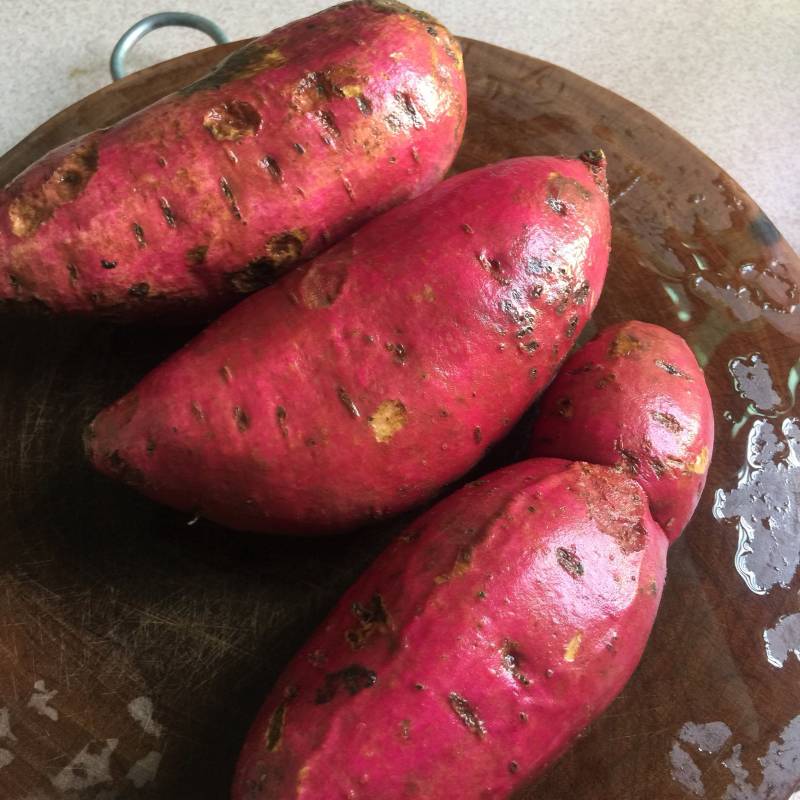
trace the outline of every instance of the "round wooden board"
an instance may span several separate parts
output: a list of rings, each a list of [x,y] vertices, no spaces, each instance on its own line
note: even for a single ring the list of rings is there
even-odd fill
[[[610,275],[591,329],[632,317],[663,324],[687,338],[706,369],[716,409],[717,442],[709,483],[690,528],[670,552],[668,586],[645,658],[624,694],[544,778],[518,795],[529,800],[629,800],[704,797],[714,800],[786,800],[800,782],[800,664],[790,653],[800,645],[796,567],[800,558],[800,429],[792,422],[800,365],[800,314],[797,310],[800,263],[770,222],[728,176],[668,127],[628,102],[558,67],[479,42],[464,41],[471,112],[456,171],[521,154],[574,154],[591,147],[604,147],[609,159],[614,235]],[[165,510],[92,473],[82,457],[81,431],[88,418],[193,333],[187,330],[120,327],[80,320],[2,320],[0,324],[0,545],[0,796],[9,800],[145,798],[208,800],[225,797],[239,745],[266,691],[289,657],[401,522],[337,539],[303,541],[235,534]],[[140,72],[87,98],[46,123],[0,160],[0,179],[6,181],[45,151],[91,128],[105,126],[199,76],[236,44],[197,52]],[[515,458],[519,432],[484,461],[481,470]],[[469,786],[453,786],[453,797],[472,797]]]

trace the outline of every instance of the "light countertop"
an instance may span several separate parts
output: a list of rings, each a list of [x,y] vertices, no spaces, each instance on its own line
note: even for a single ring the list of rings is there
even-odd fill
[[[800,4],[797,0],[712,0],[705,2],[674,0],[653,4],[650,0],[570,0],[560,3],[537,0],[428,0],[421,6],[441,19],[453,32],[521,51],[570,69],[622,95],[660,117],[706,153],[739,182],[770,217],[796,251],[800,250]],[[305,16],[327,5],[324,0],[292,0],[280,3],[254,3],[231,0],[177,0],[168,4],[154,0],[39,0],[35,3],[0,0],[0,108],[0,153],[59,110],[109,82],[108,59],[116,39],[138,18],[163,10],[191,11],[215,19],[232,39],[260,35],[296,17]],[[203,34],[183,28],[155,31],[137,46],[129,61],[132,70],[210,44]]]

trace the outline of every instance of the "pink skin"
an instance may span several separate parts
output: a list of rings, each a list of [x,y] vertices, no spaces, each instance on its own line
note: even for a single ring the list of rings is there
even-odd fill
[[[0,201],[0,300],[41,305],[55,311],[106,313],[128,318],[160,315],[168,308],[204,314],[231,304],[241,293],[260,288],[301,259],[311,257],[371,217],[436,185],[449,167],[461,140],[466,114],[466,89],[459,45],[444,27],[428,16],[389,1],[346,3],[277,30],[234,54],[203,82],[176,93],[106,130],[89,134],[47,155],[8,185]]]
[[[611,468],[537,458],[508,467],[463,488],[424,515],[371,565],[292,661],[269,695],[250,731],[240,757],[231,795],[234,800],[411,800],[489,800],[507,797],[514,788],[538,776],[619,693],[640,660],[656,614],[665,577],[666,537],[652,519],[638,484]]]
[[[301,269],[238,305],[148,376],[131,393],[98,415],[86,436],[90,459],[99,470],[130,483],[154,499],[242,530],[315,533],[340,530],[412,507],[466,471],[519,417],[548,382],[597,303],[606,271],[610,229],[602,163],[546,157],[514,159],[453,177],[421,197],[378,218]]]
[[[654,519],[661,524],[671,541],[678,537],[690,519],[704,487],[713,449],[714,423],[711,401],[702,371],[684,340],[662,327],[635,320],[609,327],[571,357],[542,397],[539,416],[532,433],[530,456],[549,456],[620,466],[640,483],[647,494]]]

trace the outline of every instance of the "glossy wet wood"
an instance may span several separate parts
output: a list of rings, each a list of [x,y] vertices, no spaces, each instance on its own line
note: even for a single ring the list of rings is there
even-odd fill
[[[668,326],[688,339],[706,366],[717,414],[716,452],[706,492],[688,532],[672,549],[663,605],[643,663],[621,698],[541,781],[518,795],[529,800],[639,800],[643,798],[788,798],[800,777],[790,753],[800,742],[790,724],[800,713],[800,663],[791,655],[781,669],[768,662],[763,632],[799,608],[793,558],[800,558],[796,496],[800,484],[791,425],[800,349],[797,257],[746,194],[702,154],[653,117],[603,89],[554,66],[478,42],[464,42],[470,93],[470,121],[456,170],[523,153],[575,153],[600,145],[609,155],[614,234],[611,271],[594,325],[635,317]],[[0,796],[12,800],[51,798],[225,798],[237,750],[265,692],[291,654],[397,525],[336,539],[295,541],[234,534],[162,509],[93,474],[82,458],[81,429],[93,414],[192,334],[189,330],[126,328],[84,321],[0,319],[0,544]],[[94,127],[106,125],[205,72],[231,45],[185,56],[129,77],[61,113],[0,159],[0,178],[5,182],[46,150]],[[723,503],[740,482],[754,485],[753,473],[767,475],[760,485],[790,498],[753,534],[771,540],[788,588],[751,574],[752,592],[734,562],[740,535],[737,518]],[[714,754],[700,753],[683,725],[722,721],[732,732]],[[730,361],[756,354],[768,365],[776,400],[770,395],[765,366],[735,387]],[[766,424],[775,432],[775,450],[743,474],[748,437],[763,450]],[[482,469],[514,459],[520,431],[488,458]],[[469,787],[454,787],[454,797],[469,797]],[[711,514],[718,489],[720,517]],[[773,745],[786,730],[787,746]]]

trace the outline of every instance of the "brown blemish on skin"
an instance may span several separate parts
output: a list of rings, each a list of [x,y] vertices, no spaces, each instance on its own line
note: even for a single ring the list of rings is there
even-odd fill
[[[262,118],[258,111],[247,101],[233,100],[233,101],[219,104],[211,108],[204,116],[203,125],[217,141],[237,141],[243,138],[254,136],[260,131],[262,124]]]
[[[478,737],[483,737],[486,732],[485,725],[471,705],[464,697],[455,692],[451,692],[448,697],[450,706],[465,726]]]
[[[245,432],[250,426],[250,419],[245,410],[238,406],[233,408],[233,415],[239,432]]]
[[[168,226],[172,228],[176,228],[176,220],[167,198],[161,196],[159,203],[163,217]]]
[[[66,266],[68,272],[70,277],[70,282],[75,283],[78,279],[78,271],[76,266],[73,262],[68,262]]]
[[[556,404],[556,414],[564,418],[571,418],[574,412],[574,408],[571,400],[567,397],[561,397]]]
[[[98,153],[97,136],[83,142],[65,156],[52,172],[38,187],[14,199],[9,206],[8,214],[12,234],[20,238],[26,238],[32,236],[40,226],[50,218],[57,209],[73,201],[82,194],[98,167]]]
[[[220,374],[224,382],[230,384],[232,380],[232,372],[227,365],[223,365],[220,369]]]
[[[331,307],[340,294],[346,282],[348,269],[348,261],[337,259],[336,261],[319,264],[313,263],[302,278],[299,287],[301,301],[307,308],[315,309]]]
[[[179,94],[186,96],[205,89],[218,89],[223,85],[232,81],[248,78],[264,70],[277,68],[286,63],[286,57],[276,48],[270,47],[263,43],[253,42],[236,51],[219,63],[212,72],[181,90]]]
[[[518,646],[514,641],[504,640],[501,650],[501,656],[504,668],[521,684],[526,686],[530,684],[530,681],[520,669],[521,654],[518,651]]]
[[[573,294],[573,302],[577,305],[584,305],[590,291],[590,285],[586,280],[578,286]]]
[[[322,138],[323,142],[329,145],[332,144],[332,139],[341,137],[341,133],[336,122],[334,114],[329,110],[318,110],[315,115],[323,130]]]
[[[240,221],[242,220],[242,215],[234,194],[229,182],[223,175],[219,180],[220,189],[229,206],[230,211],[234,218]]]
[[[308,238],[307,231],[303,228],[294,228],[272,236],[267,242],[265,246],[266,257],[272,266],[282,266],[296,261],[301,258],[304,245]]]
[[[359,94],[355,98],[355,102],[359,111],[364,115],[368,116],[372,114],[373,108],[372,104],[370,100],[364,96]]]
[[[352,184],[349,179],[345,175],[341,175],[341,179],[345,190],[349,198],[353,201],[355,201],[355,193]]]
[[[260,160],[259,164],[263,167],[276,183],[283,183],[283,175],[282,170],[277,160],[273,156],[266,155]]]
[[[287,417],[286,409],[279,404],[276,408],[276,418],[281,434],[284,438],[288,437],[288,426],[286,421]]]
[[[396,362],[402,365],[406,363],[407,353],[406,347],[401,343],[395,343],[387,342],[385,346],[387,351],[394,352]]]
[[[148,283],[144,282],[140,282],[129,287],[128,292],[130,296],[142,298],[146,297],[149,293],[150,288]]]
[[[410,735],[410,720],[406,719],[401,720],[401,738],[405,739],[405,740],[409,739]]]
[[[360,418],[360,412],[357,406],[342,385],[337,388],[337,394],[341,402],[353,418]]]
[[[547,204],[552,210],[562,216],[566,215],[570,211],[586,203],[591,197],[590,193],[580,182],[556,172],[549,173],[547,187],[548,191]]]
[[[624,331],[622,331],[615,337],[610,346],[609,351],[609,356],[614,357],[629,357],[633,354],[645,349],[645,345],[635,336]]]
[[[271,715],[267,728],[266,741],[266,747],[269,752],[274,752],[279,749],[281,742],[286,719],[287,700],[283,700]]]
[[[205,417],[204,413],[200,405],[196,401],[192,401],[190,408],[192,413],[198,421],[204,421]]]
[[[249,262],[248,266],[243,269],[228,274],[226,278],[232,289],[238,293],[250,293],[273,283],[287,268],[302,257],[302,252],[307,236],[306,230],[299,228],[273,235],[265,244],[265,254]]]
[[[467,223],[462,223],[462,225],[461,226],[465,233],[470,234],[470,235],[474,234],[474,229]]]
[[[529,373],[529,378],[532,380],[536,380],[538,373],[537,369],[535,368],[530,368]]]
[[[415,104],[413,99],[409,93],[400,91],[395,94],[395,98],[402,113],[416,129],[422,129],[425,125],[425,121]]]
[[[490,258],[484,249],[475,255],[482,268],[495,280],[501,285],[508,285],[510,281],[502,273],[502,268],[498,260]]]
[[[604,194],[608,194],[608,187],[606,175],[606,158],[602,149],[595,149],[586,151],[579,155],[579,159],[586,164],[595,183],[601,190]]]
[[[689,376],[674,365],[658,358],[655,362],[656,366],[674,376],[689,380]]]
[[[560,547],[556,549],[557,560],[559,564],[569,575],[576,579],[584,575],[584,569],[582,564],[575,553],[570,551],[565,548]]]
[[[683,427],[679,421],[672,414],[664,412],[653,411],[651,414],[651,418],[660,425],[674,433],[678,433],[682,431]]]
[[[100,259],[100,263],[103,269],[111,270],[116,268],[118,262],[115,260]]]
[[[146,241],[143,228],[137,223],[132,223],[131,227],[135,238],[139,248],[146,248]]]
[[[377,442],[384,443],[389,441],[406,425],[408,416],[406,408],[403,403],[398,400],[384,400],[367,420]]]
[[[187,265],[192,266],[197,266],[205,262],[208,249],[208,245],[199,245],[186,251],[185,258]]]
[[[363,690],[374,686],[377,681],[377,673],[358,664],[351,664],[343,669],[326,675],[324,685],[316,692],[315,704],[324,704],[331,701],[337,694],[340,689],[344,689],[349,696],[354,696]]]
[[[574,335],[579,321],[578,315],[574,315],[574,316],[570,318],[566,331],[566,337],[571,339]]]
[[[392,623],[382,597],[376,592],[365,606],[357,602],[352,605],[352,612],[359,622],[358,626],[345,632],[345,638],[353,650],[362,649],[374,635],[384,635],[390,633],[392,629]]]
[[[473,430],[473,439],[476,444],[480,444],[482,440],[482,432],[480,427],[476,426]]]
[[[449,573],[441,574],[434,578],[434,584],[439,585],[450,581],[451,579],[460,577],[467,573],[471,567],[472,551],[468,546],[458,551],[454,564]]]
[[[306,151],[302,144],[298,143],[294,143],[293,146],[296,151],[299,155],[303,155]]]

